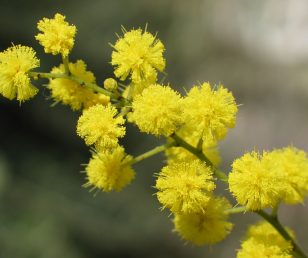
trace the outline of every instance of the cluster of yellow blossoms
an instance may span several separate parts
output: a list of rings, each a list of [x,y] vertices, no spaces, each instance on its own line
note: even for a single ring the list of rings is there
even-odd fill
[[[110,97],[100,93],[96,93],[89,89],[81,86],[78,82],[65,78],[51,78],[49,83],[47,87],[50,88],[51,96],[56,102],[60,102],[66,105],[68,105],[74,110],[86,109],[97,104],[105,105],[109,103]],[[96,80],[94,74],[91,72],[86,70],[86,65],[83,60],[79,60],[75,63],[69,63],[69,70],[72,75],[82,80],[87,83],[95,83]],[[56,74],[61,74],[65,73],[65,68],[63,64],[58,67],[54,67],[50,72]]]
[[[15,45],[0,53],[0,94],[9,99],[16,99],[20,102],[27,101],[39,91],[31,82],[31,78],[35,80],[42,78],[50,80],[47,86],[55,103],[60,103],[70,106],[73,111],[81,110],[82,114],[77,123],[77,133],[91,149],[93,154],[86,168],[86,187],[107,192],[121,190],[132,181],[136,174],[131,165],[164,150],[167,163],[156,176],[157,197],[163,209],[168,209],[172,214],[175,230],[184,239],[198,245],[217,243],[225,238],[230,232],[233,226],[228,220],[229,215],[237,212],[250,211],[256,212],[268,221],[251,227],[237,254],[238,258],[270,257],[275,258],[290,258],[295,254],[301,257],[306,257],[294,241],[294,233],[282,227],[277,217],[279,203],[293,204],[302,203],[308,192],[308,160],[305,152],[291,147],[260,153],[255,151],[244,155],[233,162],[229,177],[218,169],[221,160],[218,149],[218,144],[235,125],[238,108],[232,93],[220,84],[213,87],[207,82],[194,86],[183,96],[168,85],[162,85],[159,81],[159,73],[164,71],[166,64],[163,54],[165,49],[161,41],[146,30],[136,29],[129,31],[122,28],[123,35],[112,46],[111,64],[113,65],[115,78],[107,78],[101,86],[97,85],[94,74],[88,70],[84,61],[69,62],[69,54],[73,48],[76,27],[66,22],[63,15],[57,13],[53,19],[45,18],[37,23],[40,33],[35,37],[43,47],[46,53],[62,55],[62,64],[46,73],[32,71],[40,65],[33,48]],[[126,130],[125,126],[128,122],[136,125],[140,131],[167,139],[165,144],[134,158],[126,154],[124,147],[120,145],[119,139],[125,136]],[[228,184],[230,191],[242,207],[233,207],[225,197],[217,196],[214,192],[216,178]],[[264,208],[272,208],[273,216],[266,213]]]
[[[271,152],[263,152],[262,155],[256,152],[248,153],[235,161],[232,165],[232,171],[229,175],[229,187],[231,192],[236,198],[239,204],[246,206],[248,210],[260,210],[266,208],[274,208],[281,202],[292,204],[302,203],[305,197],[308,193],[308,161],[305,152],[292,147],[288,147],[283,149],[278,149]]]

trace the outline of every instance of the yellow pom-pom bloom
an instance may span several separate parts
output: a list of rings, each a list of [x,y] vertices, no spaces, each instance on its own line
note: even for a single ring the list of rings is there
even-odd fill
[[[294,257],[290,254],[281,250],[278,246],[274,245],[267,245],[263,243],[257,242],[254,238],[250,238],[242,243],[241,248],[238,252],[237,254],[237,258],[288,258],[292,258]]]
[[[140,95],[136,96],[132,103],[132,107],[133,111],[129,118],[132,121],[136,123],[141,132],[150,133],[156,135],[163,135],[168,136],[172,134],[179,126],[182,122],[182,100],[180,95],[169,87],[156,84],[157,85],[152,85],[145,89]]]
[[[70,106],[74,110],[76,110],[88,108],[97,104],[108,105],[110,97],[99,93],[95,93],[91,90],[83,86],[72,80],[61,78],[50,79],[48,87],[51,91],[51,95],[53,99],[57,102],[62,102],[62,103]],[[69,68],[72,75],[78,78],[87,83],[95,83],[95,78],[92,72],[86,70],[86,64],[81,60],[79,60],[75,63],[69,63]],[[51,72],[57,74],[65,74],[65,69],[63,63],[58,67],[54,67]]]
[[[174,223],[175,227],[175,231],[179,233],[182,238],[195,244],[196,245],[213,244],[218,242],[224,239],[230,232],[232,228],[233,224],[227,221],[228,215],[224,211],[232,207],[225,198],[219,198],[213,197],[208,203],[205,208],[203,213],[181,214],[175,214]]]
[[[225,137],[228,128],[233,128],[235,124],[236,114],[238,110],[234,97],[228,90],[221,85],[218,86],[216,90],[212,89],[209,83],[204,83],[200,86],[194,86],[189,92],[187,96],[184,100],[184,118],[187,125],[194,128],[195,133],[202,135],[204,141],[208,143],[215,142]]]
[[[125,134],[125,128],[120,125],[124,124],[124,120],[122,116],[116,116],[117,112],[116,108],[110,105],[106,106],[100,105],[95,105],[85,110],[80,118],[79,118],[77,126],[77,134],[84,139],[87,145],[91,145],[95,144],[97,148],[112,148],[118,145],[118,137],[123,137]]]
[[[118,87],[118,85],[117,81],[112,78],[107,78],[104,82],[104,88],[111,91],[115,91]]]
[[[46,53],[51,53],[54,55],[61,54],[64,58],[68,55],[72,48],[74,44],[74,39],[76,32],[76,27],[73,25],[69,25],[69,23],[65,21],[65,16],[57,13],[53,19],[44,18],[38,22],[37,28],[42,32],[35,36],[35,37],[44,48]]]
[[[122,190],[125,186],[131,182],[135,175],[134,170],[127,163],[131,161],[133,157],[126,155],[124,149],[119,146],[114,149],[110,151],[99,152],[93,156],[86,168],[87,178],[88,182],[84,185],[87,187],[91,187],[100,189],[103,191],[108,192],[113,190],[118,191]]]
[[[282,191],[286,190],[286,185],[283,181],[283,177],[277,168],[272,166],[274,162],[269,153],[265,152],[261,155],[255,152],[248,153],[233,162],[232,167],[232,171],[229,175],[229,188],[231,192],[235,197],[239,204],[246,206],[248,210],[259,210],[270,207],[274,207],[278,202]]]
[[[163,208],[169,208],[174,213],[189,213],[204,212],[204,208],[210,200],[212,192],[215,187],[215,185],[212,180],[212,171],[200,161],[193,161],[191,162],[184,162],[175,164],[171,164],[164,167],[159,174],[156,183],[156,188],[158,189],[157,196],[158,200],[163,206]]]
[[[181,147],[171,147],[166,150],[165,153],[167,157],[167,160],[168,164],[186,161],[186,162],[196,160],[198,159],[195,155],[185,149]],[[221,159],[217,145],[214,143],[202,142],[202,146],[201,146],[203,154],[210,160],[215,167],[218,167],[220,163]],[[197,148],[197,146],[199,142],[201,136],[194,133],[194,128],[189,128],[186,126],[182,126],[180,130],[177,131],[177,135],[178,135],[188,143],[193,146]]]
[[[32,85],[29,77],[27,73],[33,69],[39,66],[39,60],[37,59],[35,51],[30,47],[17,45],[11,47],[4,51],[0,53],[0,94],[7,98],[11,100],[15,98],[21,102],[29,99],[38,93],[38,89]]]
[[[111,64],[115,67],[115,75],[122,80],[124,80],[130,75],[131,80],[135,83],[139,83],[144,80],[148,80],[150,78],[157,78],[157,71],[163,71],[165,67],[165,60],[163,56],[163,53],[165,49],[161,41],[147,31],[143,32],[140,28],[136,30],[126,31],[124,29],[124,34],[123,38],[119,38],[113,47],[112,58]]]
[[[288,204],[297,204],[303,202],[308,193],[308,161],[306,153],[293,147],[287,147],[287,148],[275,150],[271,153],[272,158],[275,162],[274,166],[278,166],[280,172],[284,176],[284,180],[288,186],[286,191],[282,192],[282,196],[281,197],[284,202]]]
[[[257,241],[261,243],[278,246],[280,248],[285,251],[291,251],[292,249],[292,244],[288,241],[285,240],[271,224],[265,221],[262,221],[258,223],[249,227],[247,234],[248,239],[249,238],[253,238]],[[293,240],[295,236],[293,231],[291,229],[287,228],[286,227],[287,232],[292,236]]]
[[[263,221],[250,227],[247,233],[247,238],[242,244],[240,249],[237,254],[237,258],[257,258],[261,257],[288,258],[294,257],[290,255],[292,248],[292,244],[284,239],[272,225],[267,222]],[[294,238],[294,233],[290,229],[286,228],[289,234]]]

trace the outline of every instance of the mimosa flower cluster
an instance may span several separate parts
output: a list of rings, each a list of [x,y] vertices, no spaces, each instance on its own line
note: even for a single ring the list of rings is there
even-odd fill
[[[232,171],[229,176],[229,187],[231,192],[236,198],[239,204],[246,206],[248,210],[260,210],[266,208],[274,208],[281,202],[288,204],[297,204],[303,202],[308,193],[308,160],[305,152],[292,147],[288,147],[283,149],[278,149],[271,152],[264,152],[261,154],[256,152],[248,153],[235,161],[232,165]]]
[[[70,106],[72,110],[76,110],[85,109],[98,104],[104,105],[104,106],[108,104],[110,99],[109,97],[101,93],[94,93],[91,89],[81,86],[78,82],[70,80],[66,78],[55,78],[50,80],[48,87],[50,90],[51,96],[54,100],[56,102],[62,103]],[[72,75],[77,77],[87,83],[95,83],[96,81],[94,74],[91,72],[86,70],[86,65],[83,60],[78,60],[74,63],[69,63],[69,70]],[[54,67],[50,73],[61,74],[65,73],[65,68],[63,64],[58,67]]]
[[[137,175],[132,166],[160,152],[164,152],[166,159],[165,166],[159,171],[155,171],[156,183],[155,182],[156,195],[162,210],[166,210],[171,214],[174,231],[178,233],[182,239],[196,245],[213,244],[223,240],[231,231],[234,226],[229,220],[230,215],[237,213],[253,212],[266,220],[250,227],[237,252],[237,258],[257,258],[261,257],[276,258],[307,257],[296,242],[294,232],[282,226],[278,218],[278,211],[280,203],[291,204],[303,203],[308,193],[308,160],[305,152],[292,146],[263,152],[256,151],[248,152],[234,161],[229,176],[218,168],[221,161],[218,145],[235,125],[238,106],[232,93],[220,83],[216,85],[208,82],[199,83],[187,89],[185,94],[181,94],[171,87],[170,83],[162,84],[160,79],[165,72],[166,62],[164,55],[165,47],[161,41],[147,30],[137,29],[127,30],[122,26],[122,34],[111,47],[111,64],[114,69],[114,77],[105,79],[100,85],[83,60],[70,61],[69,56],[75,43],[76,27],[68,23],[65,16],[57,14],[52,18],[44,18],[38,22],[38,33],[35,37],[47,53],[61,56],[63,62],[47,72],[36,71],[40,64],[35,52],[31,47],[14,45],[0,53],[0,95],[11,100],[16,99],[21,103],[35,96],[39,88],[33,85],[35,80],[48,79],[47,88],[54,103],[59,103],[69,106],[72,110],[81,112],[77,125],[76,131],[90,149],[92,156],[85,168],[85,186],[91,190],[107,192],[123,190]],[[126,123],[132,123],[141,132],[165,139],[166,143],[135,157],[127,154],[120,140],[126,136]],[[215,191],[217,179],[227,184],[230,191],[235,199],[230,201],[224,196],[219,196]]]

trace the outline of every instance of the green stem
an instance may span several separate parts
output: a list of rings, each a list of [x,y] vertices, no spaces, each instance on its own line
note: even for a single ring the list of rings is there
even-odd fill
[[[207,166],[210,166],[213,170],[216,177],[225,182],[229,181],[227,175],[223,172],[215,168],[210,160],[206,157],[202,151],[203,150],[199,150],[193,146],[188,143],[183,139],[176,134],[174,134],[170,137],[174,139],[178,146],[185,148],[187,150],[193,154],[201,160],[205,162]]]
[[[100,87],[97,85],[93,83],[89,83],[82,80],[72,75],[51,73],[37,72],[29,72],[29,76],[36,78],[61,78],[71,80],[76,82],[82,86],[86,87],[95,91],[111,97],[117,98],[117,96],[114,96],[113,93],[105,89]]]
[[[175,134],[171,136],[177,143],[180,146],[184,148],[196,156],[201,160],[205,162],[208,166],[212,167],[213,165],[211,161],[203,154],[202,150],[199,150],[188,143],[183,139],[176,134]]]
[[[290,242],[292,244],[293,248],[293,253],[296,257],[301,258],[308,258],[308,257],[295,242],[293,239],[281,224],[277,216],[274,217],[267,213],[261,210],[262,211],[258,211],[254,212],[257,213],[259,215],[272,225],[280,234],[285,240]]]
[[[175,145],[175,142],[172,142],[159,146],[156,147],[151,150],[144,153],[138,156],[133,158],[130,162],[129,162],[124,165],[131,165],[137,163],[141,161],[157,154],[164,151],[169,148]]]
[[[278,216],[278,211],[280,204],[280,202],[278,202],[273,208],[272,210],[271,217],[277,218]]]
[[[200,137],[200,138],[197,145],[197,149],[200,151],[201,150],[202,152],[203,144],[203,137]]]
[[[69,76],[71,75],[71,73],[69,67],[69,60],[68,56],[64,57],[63,55],[62,58],[62,59],[65,70],[65,74]]]
[[[233,214],[242,213],[247,211],[247,208],[243,206],[239,206],[241,207],[235,207],[225,210],[225,213],[228,214]]]
[[[130,106],[126,106],[122,108],[120,113],[118,114],[121,116],[125,117],[132,109]]]
[[[132,110],[131,103],[133,87],[131,85],[128,89],[128,93],[126,98],[122,109],[121,110],[120,115],[124,117],[125,116]]]

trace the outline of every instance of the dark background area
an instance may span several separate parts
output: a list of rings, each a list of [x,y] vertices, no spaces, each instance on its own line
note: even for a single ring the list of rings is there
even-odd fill
[[[31,46],[36,50],[41,62],[41,71],[48,71],[60,62],[59,57],[44,54],[43,49],[34,38],[37,33],[36,22],[44,17],[53,17],[56,11],[66,15],[69,22],[75,24],[78,30],[71,60],[83,59],[95,74],[99,84],[113,73],[110,63],[111,49],[108,43],[115,41],[122,24],[126,29],[148,26],[148,30],[159,35],[166,48],[168,82],[181,91],[199,82],[208,81],[214,84],[221,82],[233,92],[240,107],[236,126],[220,144],[223,161],[222,168],[228,172],[233,160],[247,151],[277,148],[291,144],[308,152],[307,134],[308,130],[308,3],[303,0],[294,1],[278,0],[265,1],[227,0],[214,1],[206,0],[180,1],[163,0],[151,1],[133,0],[111,1],[32,1],[0,0],[0,47],[1,52],[13,43]],[[254,214],[234,215],[231,219],[236,223],[233,232],[222,242],[214,246],[195,247],[182,241],[172,230],[172,224],[167,212],[161,212],[155,195],[153,174],[163,166],[164,156],[154,157],[135,166],[137,175],[133,183],[119,193],[100,193],[95,197],[81,186],[85,182],[82,164],[87,163],[90,156],[89,150],[75,132],[76,122],[79,114],[62,105],[51,106],[52,102],[47,91],[41,88],[40,93],[32,100],[23,104],[0,97],[0,258],[54,258],[151,257],[155,258],[176,257],[216,258],[223,257],[233,257],[248,224],[258,219]],[[282,222],[295,230],[300,243],[308,252],[307,207],[301,205],[281,208]],[[123,143],[130,154],[136,155],[157,145],[160,141],[153,137],[138,133],[135,127],[129,127]],[[217,193],[226,195],[225,185]]]

